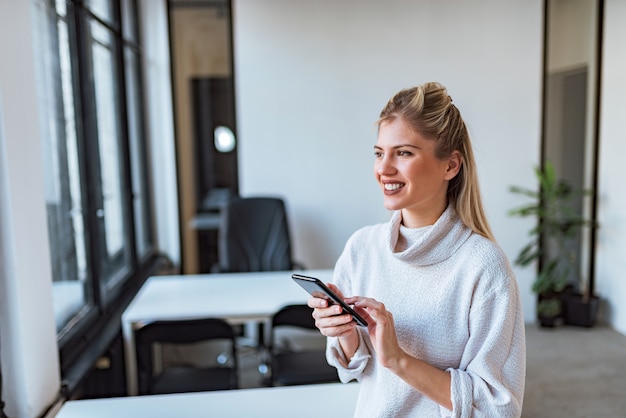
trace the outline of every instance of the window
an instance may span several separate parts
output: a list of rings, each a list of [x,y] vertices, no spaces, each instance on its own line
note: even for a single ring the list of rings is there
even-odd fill
[[[150,199],[148,187],[148,173],[146,161],[147,150],[145,140],[145,129],[143,121],[143,107],[141,83],[140,50],[137,21],[136,2],[129,0],[123,0],[124,15],[128,18],[124,20],[124,64],[125,70],[127,117],[130,153],[130,160],[132,188],[132,198],[135,232],[136,255],[141,261],[150,255],[153,248],[153,237],[150,210]]]
[[[55,9],[43,7],[47,14],[42,15],[41,24],[49,31],[41,34],[40,56],[44,63],[41,67],[40,84],[43,88],[40,113],[46,116],[43,124],[46,128],[42,136],[45,179],[45,192],[53,277],[54,281],[53,296],[57,330],[61,333],[71,319],[86,315],[95,308],[93,281],[89,280],[90,262],[87,251],[86,217],[85,173],[86,161],[81,161],[81,156],[85,154],[81,138],[81,127],[77,104],[76,75],[76,45],[71,42],[76,38],[74,25],[65,3],[57,2]]]
[[[146,143],[143,119],[143,95],[141,73],[141,53],[135,0],[36,0],[40,24],[38,55],[40,60],[41,114],[45,115],[43,138],[46,201],[53,276],[54,306],[63,369],[70,360],[69,352],[74,352],[82,343],[83,334],[109,313],[131,287],[138,287],[139,275],[153,261],[155,256],[150,197],[148,185]]]

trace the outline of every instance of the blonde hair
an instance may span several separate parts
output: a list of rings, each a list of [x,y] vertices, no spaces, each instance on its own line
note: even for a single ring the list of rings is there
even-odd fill
[[[435,82],[429,82],[418,86],[401,90],[391,98],[381,112],[377,124],[379,128],[381,123],[401,118],[414,130],[426,138],[436,141],[435,156],[440,159],[448,158],[455,150],[460,153],[462,161],[458,174],[449,182],[447,192],[448,202],[454,205],[457,213],[464,224],[475,232],[491,240],[495,240],[483,210],[474,158],[470,139],[467,129],[459,111],[453,103],[444,86]]]

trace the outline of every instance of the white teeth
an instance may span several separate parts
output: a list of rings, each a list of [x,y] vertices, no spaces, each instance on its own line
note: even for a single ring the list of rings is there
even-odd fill
[[[393,184],[384,184],[385,191],[386,190],[390,190],[388,191],[396,190],[404,186],[401,184],[395,183]]]

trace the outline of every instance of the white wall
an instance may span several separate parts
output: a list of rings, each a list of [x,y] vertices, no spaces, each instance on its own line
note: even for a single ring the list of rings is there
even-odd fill
[[[399,89],[432,80],[444,83],[467,122],[474,144],[485,206],[496,237],[511,260],[524,244],[532,222],[508,217],[507,211],[521,202],[507,191],[510,185],[536,187],[531,168],[539,162],[542,46],[542,2],[538,0],[517,2],[495,0],[443,1],[324,0],[301,2],[286,0],[239,0],[234,3],[234,37],[241,190],[243,195],[276,194],[286,197],[291,221],[296,257],[310,268],[332,267],[348,236],[358,227],[388,219],[373,174],[374,123],[385,102]],[[528,322],[534,320],[534,296],[530,290],[534,269],[516,269]]]
[[[598,219],[599,223],[596,264],[596,291],[604,300],[604,313],[609,323],[622,333],[626,334],[626,247],[626,195],[624,191],[624,156],[626,156],[626,128],[623,121],[626,116],[626,48],[623,41],[626,37],[626,3],[622,0],[605,0],[604,39],[601,104],[598,203]]]
[[[0,63],[0,357],[2,372],[2,398],[6,403],[5,411],[8,416],[30,418],[41,415],[58,395],[60,387],[58,352],[52,302],[52,286],[46,218],[40,135],[40,121],[38,113],[37,82],[35,72],[32,1],[10,2],[0,0],[0,49],[2,56]]]

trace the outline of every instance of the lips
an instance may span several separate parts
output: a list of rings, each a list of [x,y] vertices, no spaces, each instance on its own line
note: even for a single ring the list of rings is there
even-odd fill
[[[388,191],[395,191],[400,189],[404,187],[406,185],[403,183],[384,183],[383,185],[385,190]]]

